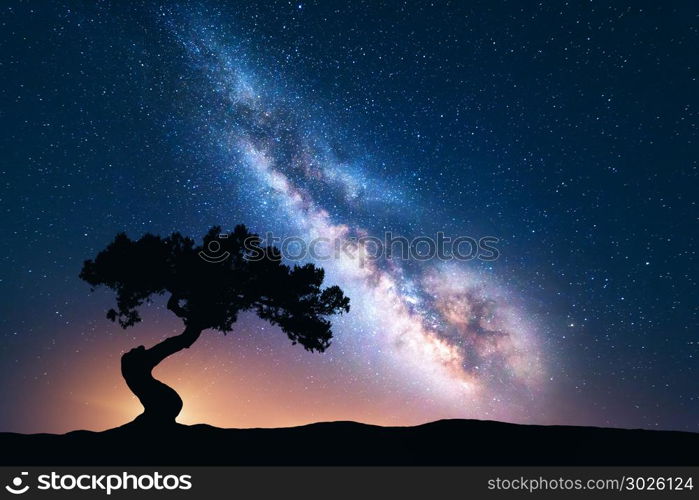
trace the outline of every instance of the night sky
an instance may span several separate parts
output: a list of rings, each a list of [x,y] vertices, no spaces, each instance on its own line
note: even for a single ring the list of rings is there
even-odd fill
[[[593,425],[699,431],[697,278],[696,17],[692,2],[567,3],[475,2],[364,2],[231,2],[227,8],[204,3],[154,4],[9,2],[2,6],[0,38],[1,212],[3,233],[0,242],[0,430],[30,432],[109,428],[131,420],[141,409],[118,372],[121,353],[180,332],[183,325],[158,301],[143,310],[143,323],[124,331],[104,317],[114,298],[107,290],[93,292],[77,277],[83,261],[94,256],[121,230],[133,237],[179,231],[199,239],[214,223],[229,228],[241,222],[257,233],[343,240],[358,234],[496,236],[501,257],[494,262],[386,261],[363,263],[345,257],[323,262],[328,284],[339,284],[352,301],[352,311],[334,321],[335,340],[325,354],[305,352],[277,329],[245,313],[228,336],[207,331],[193,347],[163,362],[155,374],[181,394],[185,405],[178,421],[231,427],[288,426],[323,420],[355,420],[386,425],[411,425],[441,418],[494,419],[525,423]]]

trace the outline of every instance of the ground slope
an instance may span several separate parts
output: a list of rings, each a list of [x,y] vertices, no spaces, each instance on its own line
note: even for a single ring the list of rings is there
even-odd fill
[[[61,435],[0,433],[0,465],[699,465],[699,433],[562,426],[536,426],[472,420],[442,420],[414,427],[382,427],[349,422],[330,422],[290,428],[264,429],[223,429],[205,425],[177,426],[159,430],[145,429],[131,424],[101,432],[76,431]]]

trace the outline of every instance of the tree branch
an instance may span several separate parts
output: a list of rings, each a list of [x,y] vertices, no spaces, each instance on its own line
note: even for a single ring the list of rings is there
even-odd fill
[[[167,357],[183,349],[188,348],[198,339],[203,329],[192,326],[187,326],[181,334],[167,338],[146,351],[148,355],[151,366],[154,367]]]
[[[185,318],[187,312],[179,304],[179,298],[173,293],[170,297],[167,303],[167,308],[171,311],[177,316],[181,318]]]

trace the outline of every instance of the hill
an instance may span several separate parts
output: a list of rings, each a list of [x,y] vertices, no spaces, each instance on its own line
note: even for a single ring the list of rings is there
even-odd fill
[[[385,427],[349,422],[329,422],[289,428],[263,429],[223,429],[205,425],[176,425],[167,429],[151,430],[131,424],[101,432],[75,431],[63,435],[0,433],[0,465],[695,465],[699,464],[699,437],[698,433],[563,426],[537,426],[473,420],[442,420],[413,427]]]

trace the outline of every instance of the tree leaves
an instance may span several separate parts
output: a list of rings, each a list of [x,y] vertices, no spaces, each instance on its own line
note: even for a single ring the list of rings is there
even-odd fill
[[[225,333],[231,331],[240,311],[253,310],[262,318],[280,327],[293,343],[299,343],[311,351],[324,351],[330,344],[332,333],[328,316],[349,311],[349,300],[338,286],[321,289],[325,271],[310,264],[291,268],[282,263],[279,250],[273,247],[262,247],[258,236],[240,225],[223,237],[221,227],[215,225],[204,235],[202,246],[196,246],[194,241],[176,232],[165,238],[150,234],[133,241],[124,233],[117,234],[114,240],[92,260],[85,261],[79,277],[94,287],[104,286],[116,292],[116,307],[107,311],[107,318],[127,328],[140,321],[139,307],[154,295],[169,293],[168,308],[188,325],[219,330]],[[213,250],[224,259],[204,259],[200,254],[210,255]]]

